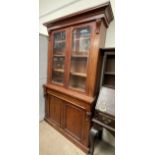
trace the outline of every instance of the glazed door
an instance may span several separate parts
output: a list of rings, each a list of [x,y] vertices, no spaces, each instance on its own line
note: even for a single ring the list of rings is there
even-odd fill
[[[66,30],[58,30],[60,31],[53,32],[53,47],[52,45],[53,49],[52,66],[52,75],[51,79],[53,84],[64,85],[65,73],[66,72],[65,67],[66,51]]]
[[[89,54],[91,46],[91,39],[92,29],[91,25],[87,25],[89,24],[85,25],[82,25],[73,27],[71,31],[72,35],[71,48],[71,53],[69,75],[69,88],[75,90],[85,92],[87,91],[87,75]]]

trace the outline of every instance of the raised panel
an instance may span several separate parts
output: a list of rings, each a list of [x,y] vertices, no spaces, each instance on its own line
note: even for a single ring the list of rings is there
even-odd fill
[[[74,137],[79,140],[83,140],[82,139],[84,127],[84,121],[85,113],[84,109],[74,106],[68,103],[65,103],[64,106],[64,128],[66,131],[67,132]]]
[[[51,96],[50,95],[49,102],[49,119],[59,126],[61,125],[61,118],[62,104],[63,103],[62,100],[58,99],[57,97]]]

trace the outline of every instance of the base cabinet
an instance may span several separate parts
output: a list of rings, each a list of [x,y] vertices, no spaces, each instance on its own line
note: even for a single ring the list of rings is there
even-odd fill
[[[47,94],[45,100],[46,98],[45,119],[48,123],[49,123],[54,127],[59,130],[63,134],[68,137],[84,151],[87,152],[89,139],[88,140],[89,135],[90,125],[91,121],[90,120],[88,116],[87,118],[87,113],[89,113],[88,107],[83,105],[83,106],[77,104],[76,101],[73,103],[70,102],[53,95],[49,94]]]

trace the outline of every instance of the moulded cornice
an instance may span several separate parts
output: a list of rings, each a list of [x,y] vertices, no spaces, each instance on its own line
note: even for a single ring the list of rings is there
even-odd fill
[[[91,8],[76,12],[72,14],[58,18],[54,20],[52,20],[43,24],[44,25],[47,27],[48,31],[49,33],[49,31],[61,28],[67,27],[72,25],[79,24],[87,22],[103,20],[106,27],[108,27],[110,23],[113,19],[113,14],[110,2],[105,2],[107,3],[102,4],[92,7]]]

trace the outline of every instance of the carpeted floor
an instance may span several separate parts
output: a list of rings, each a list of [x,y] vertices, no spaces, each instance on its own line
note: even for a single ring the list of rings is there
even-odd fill
[[[39,134],[40,139],[39,143],[40,155],[87,155],[77,147],[62,135],[47,123],[45,121],[41,121],[43,122],[40,122],[40,129]],[[116,154],[114,152],[115,148],[111,146],[104,142],[98,141],[95,148],[94,155],[112,155]]]

